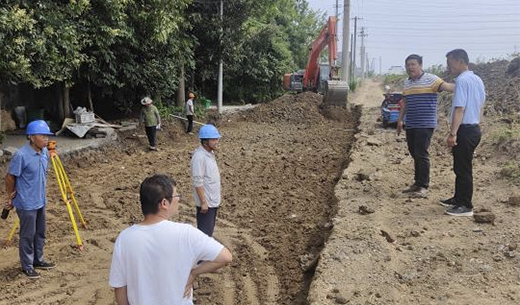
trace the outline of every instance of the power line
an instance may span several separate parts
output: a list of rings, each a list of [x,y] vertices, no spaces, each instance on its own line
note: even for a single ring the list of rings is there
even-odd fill
[[[372,37],[373,36],[394,37],[402,41],[404,37],[405,38],[412,37],[412,38],[416,37],[428,39],[435,38],[441,38],[446,36],[441,34],[437,35],[427,35],[419,33],[411,33],[403,34],[394,32],[388,33],[381,32],[377,31],[373,31]],[[467,33],[453,33],[448,37],[453,38],[469,38],[473,40],[477,39],[481,40],[484,39],[488,39],[494,37],[501,37],[518,38],[518,35],[514,33],[508,34],[504,33],[496,34],[481,34],[478,38],[472,37],[468,37]],[[393,42],[398,44],[398,40]]]
[[[396,27],[390,26],[380,27],[374,26],[370,26],[371,29],[375,29],[385,31],[392,31],[396,30],[401,31],[411,31],[419,33],[420,32],[433,32],[446,31],[450,33],[457,32],[461,32],[472,31],[470,32],[479,31],[486,31],[509,30],[519,30],[520,32],[520,27],[489,27],[467,28],[463,28],[441,27],[417,28]]]
[[[458,2],[460,1],[455,2],[451,1],[448,3],[430,2],[422,3],[418,6],[412,5],[406,5],[402,7],[416,12],[422,12],[428,9],[435,8],[454,8],[466,11],[471,9],[478,8],[503,8],[508,5],[510,7],[514,7],[518,6],[518,1],[513,0],[508,3],[501,3],[486,1],[486,3],[476,3],[475,4],[473,0],[470,7],[466,7]],[[379,0],[377,3],[377,8],[382,8],[389,7],[394,8],[403,3],[396,3],[396,1],[387,2]]]
[[[445,18],[450,19],[454,19],[454,17],[473,17],[473,18],[477,17],[481,19],[481,18],[488,17],[493,17],[514,16],[518,16],[518,13],[487,13],[486,15],[482,16],[475,16],[475,14],[458,14],[452,13],[448,15],[446,14],[442,15],[436,14],[431,14],[431,15],[425,12],[422,12],[419,17],[417,14],[409,14],[411,15],[400,13],[399,12],[398,17],[413,17],[423,19],[426,17],[435,17],[436,19],[440,18],[441,19]],[[371,11],[369,15],[370,16],[376,16],[389,17],[387,13],[379,13],[376,11]],[[468,11],[463,11],[466,12]]]
[[[495,20],[481,20],[477,23],[479,24],[486,23],[514,23],[518,25],[518,28],[520,28],[520,21],[517,17],[516,19],[504,20],[505,19]],[[410,26],[410,21],[392,20],[392,21],[388,23],[393,24],[406,24]],[[456,20],[458,21],[449,20],[451,21],[443,21],[438,24],[461,24],[461,20]],[[373,22],[376,24],[380,24],[380,20],[365,18],[365,22],[366,20],[368,22],[366,23]],[[415,28],[415,25],[412,27]],[[423,21],[425,20],[421,18]]]
[[[403,50],[408,50],[406,51],[415,50],[423,50],[436,51],[449,49],[444,46],[432,47],[425,47],[421,46],[413,47],[406,46],[392,45],[391,48],[392,51]],[[501,48],[489,48],[475,47],[470,46],[465,48],[467,49],[483,51],[492,52],[498,52],[503,53],[510,52]],[[388,51],[389,50],[389,46],[378,46],[368,45],[366,46],[370,49],[376,49]],[[511,51],[514,50],[514,46],[510,44]]]

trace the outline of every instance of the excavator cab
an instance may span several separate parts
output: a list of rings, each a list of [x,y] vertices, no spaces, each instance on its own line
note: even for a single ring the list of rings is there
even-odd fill
[[[299,72],[301,71],[291,74],[285,74],[284,77],[284,89],[288,90],[289,91],[295,91],[299,93],[303,91],[303,72]]]

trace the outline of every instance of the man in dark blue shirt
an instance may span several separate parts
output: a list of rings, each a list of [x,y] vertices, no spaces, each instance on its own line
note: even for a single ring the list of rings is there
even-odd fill
[[[8,172],[5,179],[6,187],[9,197],[5,206],[6,210],[15,207],[20,221],[19,253],[22,270],[25,275],[32,279],[38,278],[39,274],[33,269],[53,269],[55,264],[44,261],[43,252],[46,224],[45,216],[46,194],[46,174],[48,166],[49,156],[47,148],[48,136],[52,134],[46,122],[42,120],[32,121],[27,127],[26,133],[30,142],[21,147],[14,155],[9,165]]]

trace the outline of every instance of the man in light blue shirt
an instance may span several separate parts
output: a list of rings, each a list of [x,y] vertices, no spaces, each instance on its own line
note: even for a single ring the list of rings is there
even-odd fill
[[[442,204],[447,207],[446,214],[454,216],[473,216],[473,206],[472,202],[473,190],[472,162],[474,152],[481,139],[481,131],[479,125],[483,107],[485,100],[485,88],[481,78],[468,69],[469,59],[465,50],[461,49],[456,49],[446,53],[448,68],[451,74],[456,77],[455,82],[455,89],[452,103],[451,122],[450,133],[447,138],[447,145],[452,148],[453,160],[453,168],[456,175],[455,188],[455,192],[453,197],[449,199],[441,200]]]
[[[29,139],[29,143],[20,148],[14,155],[9,165],[8,172],[5,179],[7,192],[9,197],[5,206],[6,210],[15,207],[20,221],[19,255],[23,273],[29,278],[35,279],[41,276],[33,269],[53,269],[55,264],[44,261],[43,253],[46,225],[45,215],[46,195],[46,174],[48,166],[49,156],[47,148],[48,136],[52,134],[46,122],[42,120],[30,122],[25,132]]]

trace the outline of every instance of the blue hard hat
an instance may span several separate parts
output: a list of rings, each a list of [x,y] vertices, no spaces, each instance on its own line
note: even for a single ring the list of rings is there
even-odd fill
[[[220,133],[219,132],[215,126],[210,124],[206,124],[201,127],[199,131],[199,136],[198,134],[199,139],[220,139],[221,137]]]
[[[51,132],[49,127],[45,121],[41,120],[36,120],[29,123],[26,129],[26,135],[53,135],[53,133]]]

